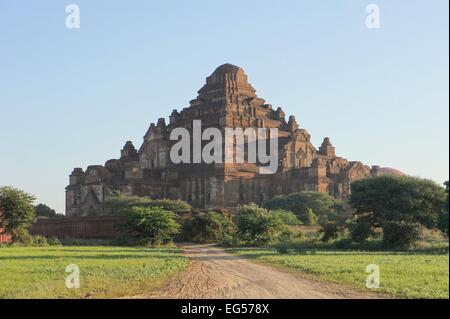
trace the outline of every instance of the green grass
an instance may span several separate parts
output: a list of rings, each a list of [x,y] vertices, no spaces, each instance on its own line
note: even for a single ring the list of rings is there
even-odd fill
[[[59,247],[16,247],[0,248],[0,298],[108,298],[130,296],[146,293],[158,287],[170,276],[185,269],[188,264],[188,259],[181,256],[178,250],[169,249],[134,248],[114,247]],[[68,275],[65,271],[68,264],[77,264],[80,269],[80,289],[66,289],[65,280]]]
[[[357,288],[366,289],[365,282],[368,275],[365,271],[367,265],[376,263],[380,268],[380,288],[374,290],[401,298],[449,298],[449,263],[448,254],[407,253],[393,252],[367,252],[353,251],[349,252],[329,251],[312,251],[301,253],[281,254],[271,249],[251,249],[233,249],[232,252],[250,257],[262,262],[290,269],[298,270],[315,275],[324,280],[343,283]]]

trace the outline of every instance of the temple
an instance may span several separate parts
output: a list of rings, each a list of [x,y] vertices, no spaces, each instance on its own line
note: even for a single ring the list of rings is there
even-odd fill
[[[191,101],[189,107],[173,111],[167,124],[164,118],[160,118],[156,124],[152,122],[138,151],[129,140],[123,147],[120,158],[108,160],[103,166],[97,165],[90,166],[85,170],[76,167],[70,175],[70,183],[66,190],[66,216],[83,216],[102,209],[103,202],[117,192],[133,195],[186,200],[194,207],[206,209],[227,209],[234,210],[238,205],[252,202],[260,203],[276,195],[307,190],[325,192],[342,199],[349,198],[351,181],[385,173],[394,174],[402,173],[392,169],[375,166],[369,167],[358,161],[350,161],[336,155],[336,151],[329,138],[325,137],[318,149],[311,143],[311,138],[308,132],[298,124],[294,116],[287,117],[280,107],[275,109],[263,99],[256,95],[256,91],[249,82],[243,69],[230,64],[224,64],[216,69],[206,80],[206,84],[199,90],[197,98]],[[173,164],[170,159],[170,148],[176,141],[170,141],[170,133],[174,128],[183,127],[192,132],[193,120],[201,120],[203,130],[209,127],[215,127],[223,132],[225,128],[278,128],[278,170],[273,174],[259,174],[260,163],[187,163]]]

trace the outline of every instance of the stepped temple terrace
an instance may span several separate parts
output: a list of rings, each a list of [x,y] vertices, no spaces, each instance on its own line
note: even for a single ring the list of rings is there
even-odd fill
[[[386,173],[393,174],[402,174],[397,170],[375,166],[369,167],[358,161],[350,161],[337,155],[329,137],[325,137],[321,145],[317,148],[311,143],[311,137],[305,128],[300,127],[293,115],[287,118],[281,107],[274,108],[263,99],[256,95],[256,91],[248,81],[247,76],[242,68],[229,64],[224,64],[216,69],[206,80],[206,84],[199,90],[197,98],[191,101],[189,107],[172,111],[168,122],[163,118],[158,119],[157,123],[151,123],[144,137],[141,147],[137,150],[132,142],[128,141],[123,148],[119,159],[110,159],[103,165],[91,165],[85,170],[76,167],[70,175],[70,183],[66,189],[66,216],[87,216],[90,211],[101,207],[103,202],[117,192],[126,194],[159,198],[181,199],[186,201],[196,208],[227,209],[234,210],[238,205],[252,202],[260,203],[276,195],[308,190],[328,193],[338,198],[346,199],[350,194],[350,182],[362,178]],[[190,163],[173,163],[170,156],[171,147],[178,142],[170,139],[171,131],[180,127],[193,131],[193,120],[201,120],[203,130],[209,128],[216,128],[223,132],[227,128],[274,128],[278,130],[277,143],[277,170],[272,174],[260,174],[261,163],[236,162]]]

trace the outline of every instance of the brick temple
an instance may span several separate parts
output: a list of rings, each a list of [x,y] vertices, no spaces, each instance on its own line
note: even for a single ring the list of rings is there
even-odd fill
[[[324,192],[345,200],[350,194],[350,183],[355,180],[384,173],[402,174],[397,170],[375,166],[369,167],[358,161],[351,161],[338,156],[329,138],[325,137],[322,144],[317,148],[311,143],[311,136],[305,129],[300,127],[293,115],[287,118],[281,107],[274,108],[263,99],[256,95],[256,91],[248,81],[247,76],[242,68],[229,64],[224,64],[216,69],[206,80],[206,84],[199,90],[197,98],[191,101],[189,107],[173,111],[167,124],[164,118],[160,118],[156,124],[151,122],[138,151],[129,140],[121,151],[121,158],[108,160],[104,165],[93,165],[84,170],[76,167],[70,175],[70,183],[66,190],[66,216],[86,216],[93,210],[101,209],[102,203],[116,192],[127,194],[157,198],[183,199],[197,208],[211,209],[235,209],[238,205],[252,202],[260,203],[278,194],[286,194],[306,190]],[[174,128],[183,127],[192,131],[193,120],[202,120],[202,128],[215,127],[223,131],[227,128],[278,128],[278,168],[275,174],[259,174],[259,163],[220,163],[204,164],[172,163],[169,155],[171,146],[177,141],[170,141],[170,133]]]

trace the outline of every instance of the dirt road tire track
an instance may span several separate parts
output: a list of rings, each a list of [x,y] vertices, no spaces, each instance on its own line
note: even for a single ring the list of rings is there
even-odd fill
[[[204,299],[208,298],[267,299],[293,298],[298,299],[322,299],[383,298],[387,297],[374,293],[356,290],[340,284],[324,282],[304,274],[282,270],[253,262],[244,256],[233,255],[217,247],[210,245],[202,245],[186,244],[181,246],[184,255],[191,259],[191,263],[188,270],[172,278],[159,289],[148,295],[136,296],[136,298],[151,298]]]

